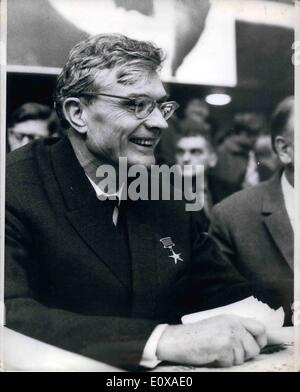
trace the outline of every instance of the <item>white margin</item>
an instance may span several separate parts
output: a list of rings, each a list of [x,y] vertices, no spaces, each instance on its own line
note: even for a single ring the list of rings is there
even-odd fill
[[[294,261],[295,286],[294,299],[294,306],[295,312],[294,316],[295,328],[295,363],[294,361],[295,371],[300,371],[300,325],[299,321],[300,307],[300,158],[299,154],[300,150],[300,64],[295,63],[295,68],[295,220],[296,226],[295,224]],[[295,0],[295,12],[296,20],[300,21],[300,0]],[[298,22],[295,27],[295,42],[300,42],[300,26]]]
[[[7,69],[6,67],[7,72],[16,73],[24,73],[35,74],[54,75],[59,75],[62,69],[63,68],[53,67],[36,66],[20,65],[7,65]]]
[[[3,326],[5,322],[4,297],[4,227],[5,205],[4,201],[5,199],[5,171],[6,149],[6,68],[7,54],[6,50],[7,34],[7,0],[0,0],[0,371],[3,370],[3,357],[4,353],[3,346]]]

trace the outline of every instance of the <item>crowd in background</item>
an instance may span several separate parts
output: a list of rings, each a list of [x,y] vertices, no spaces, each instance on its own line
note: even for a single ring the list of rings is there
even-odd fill
[[[279,161],[272,147],[270,132],[270,126],[263,115],[253,112],[236,113],[233,117],[233,125],[231,129],[225,130],[219,130],[215,119],[211,116],[209,107],[203,99],[193,98],[185,106],[183,118],[180,119],[174,115],[170,120],[169,128],[163,132],[157,152],[157,163],[171,165],[175,164],[184,165],[203,165],[205,170],[205,200],[204,209],[208,218],[213,205],[235,192],[269,179],[279,166]]]

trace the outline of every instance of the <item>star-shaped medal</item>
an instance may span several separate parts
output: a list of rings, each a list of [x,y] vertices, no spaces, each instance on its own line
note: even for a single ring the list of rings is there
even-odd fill
[[[181,257],[181,253],[175,253],[175,250],[174,252],[173,248],[175,245],[176,244],[172,241],[171,237],[163,237],[165,238],[161,238],[160,241],[163,245],[165,249],[169,249],[169,250],[171,253],[171,255],[167,257],[173,258],[175,265],[179,262],[177,261],[184,261]]]
[[[169,249],[172,251],[172,255],[169,256],[169,257],[174,259],[174,261],[175,265],[176,265],[178,261],[182,261],[184,260],[180,257],[181,255],[181,253],[176,254],[173,250],[174,249]]]

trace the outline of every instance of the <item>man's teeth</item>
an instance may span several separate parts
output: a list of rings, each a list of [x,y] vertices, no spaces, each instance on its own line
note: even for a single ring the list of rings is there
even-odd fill
[[[154,145],[154,140],[152,139],[145,139],[137,138],[133,138],[131,139],[130,140],[130,141],[138,145],[145,146],[149,147]]]

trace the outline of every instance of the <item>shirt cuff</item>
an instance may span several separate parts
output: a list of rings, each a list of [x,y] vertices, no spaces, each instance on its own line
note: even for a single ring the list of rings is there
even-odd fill
[[[148,368],[153,368],[157,366],[161,361],[157,359],[156,352],[157,348],[159,340],[160,340],[161,336],[168,325],[169,324],[160,324],[155,327],[155,328],[147,341],[146,345],[145,345],[141,361],[140,362],[140,366],[142,366]]]

